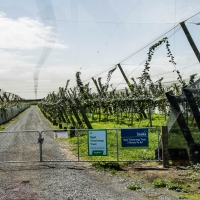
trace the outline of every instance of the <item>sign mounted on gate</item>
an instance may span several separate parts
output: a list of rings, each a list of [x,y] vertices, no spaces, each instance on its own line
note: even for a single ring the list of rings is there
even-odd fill
[[[68,132],[66,131],[54,131],[54,140],[67,140],[68,136]]]
[[[89,130],[88,133],[88,156],[107,156],[107,131],[105,130]]]
[[[137,128],[135,129],[121,129],[121,141],[122,147],[127,148],[147,148],[149,147],[148,130],[147,128]]]

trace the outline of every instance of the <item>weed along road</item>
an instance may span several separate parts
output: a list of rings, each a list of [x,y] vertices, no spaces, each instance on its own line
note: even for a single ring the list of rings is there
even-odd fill
[[[126,189],[127,180],[118,177],[112,176],[106,172],[102,172],[98,171],[87,163],[67,162],[39,162],[39,154],[38,131],[48,130],[52,129],[46,120],[38,110],[37,106],[31,106],[5,129],[6,133],[1,133],[0,145],[0,199],[5,200],[23,199],[40,200],[56,200],[62,199],[71,200],[75,199],[82,200],[120,200],[125,199],[129,200],[133,199],[138,200],[143,200],[148,199],[141,193]],[[52,137],[51,135],[45,135],[43,143],[48,142],[50,147],[46,158],[48,158],[52,155],[60,160],[62,157],[69,158],[71,154],[67,149],[64,154],[58,141],[51,141]],[[23,130],[33,130],[30,132],[20,132]],[[21,161],[16,163],[11,161]]]

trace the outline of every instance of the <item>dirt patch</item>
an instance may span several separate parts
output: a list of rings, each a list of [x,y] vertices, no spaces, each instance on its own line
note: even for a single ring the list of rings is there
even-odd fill
[[[190,199],[199,199],[200,197],[200,178],[199,174],[200,172],[199,170],[195,170],[192,166],[171,166],[168,168],[163,168],[162,163],[135,163],[131,164],[128,164],[122,168],[122,170],[117,172],[116,174],[121,177],[125,177],[131,180],[134,180],[134,183],[137,183],[144,186],[144,187],[151,188],[156,188],[157,184],[162,183],[162,181],[167,185],[165,186],[157,187],[157,188],[165,190],[166,193],[170,192],[170,194],[175,193],[173,195],[177,196],[177,198]]]
[[[137,176],[142,176],[145,178],[150,182],[152,182],[154,179],[159,178],[166,179],[166,181],[170,180],[176,177],[177,178],[179,178],[181,173],[186,173],[187,167],[181,167],[171,166],[168,168],[164,168],[163,169],[162,164],[136,163],[134,164],[128,164],[128,165],[123,167],[123,170],[130,175],[131,175],[137,174]]]

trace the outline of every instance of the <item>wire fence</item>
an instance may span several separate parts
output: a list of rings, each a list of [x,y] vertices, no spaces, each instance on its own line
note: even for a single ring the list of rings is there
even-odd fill
[[[37,131],[19,131],[11,132],[1,131],[0,134],[0,162],[24,162],[35,161],[39,161],[40,152],[39,151],[38,138],[40,133]]]
[[[160,131],[156,128],[121,129],[75,129],[62,130],[45,130],[41,132],[32,130],[12,132],[2,131],[0,133],[0,162],[73,162],[115,162],[148,161],[161,161],[161,156],[158,151],[160,144]]]

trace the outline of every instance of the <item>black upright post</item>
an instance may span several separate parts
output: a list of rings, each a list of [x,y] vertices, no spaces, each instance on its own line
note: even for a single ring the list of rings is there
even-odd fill
[[[84,120],[86,125],[87,125],[88,129],[93,129],[90,122],[89,121],[84,109],[81,104],[78,98],[76,98],[75,101],[77,105],[77,106],[79,109],[82,116]]]
[[[95,85],[100,96],[101,96],[101,92],[98,85],[96,80],[92,77],[92,79]]]
[[[79,116],[78,115],[77,111],[76,111],[75,107],[74,107],[72,102],[71,99],[68,99],[68,101],[72,110],[73,113],[76,119],[78,124],[81,126],[82,126],[82,122]]]
[[[180,24],[189,42],[198,60],[200,63],[200,55],[199,51],[194,42],[186,26],[184,22],[181,22]]]
[[[183,91],[185,95],[187,100],[192,112],[196,122],[199,129],[200,131],[200,114],[198,106],[192,93],[189,89],[185,88],[184,87]]]
[[[166,96],[169,102],[171,107],[175,109],[176,111],[180,113],[177,119],[178,124],[186,141],[189,148],[191,147],[189,146],[195,143],[189,128],[181,111],[179,105],[175,96],[174,96],[172,91],[170,91],[166,93]]]

